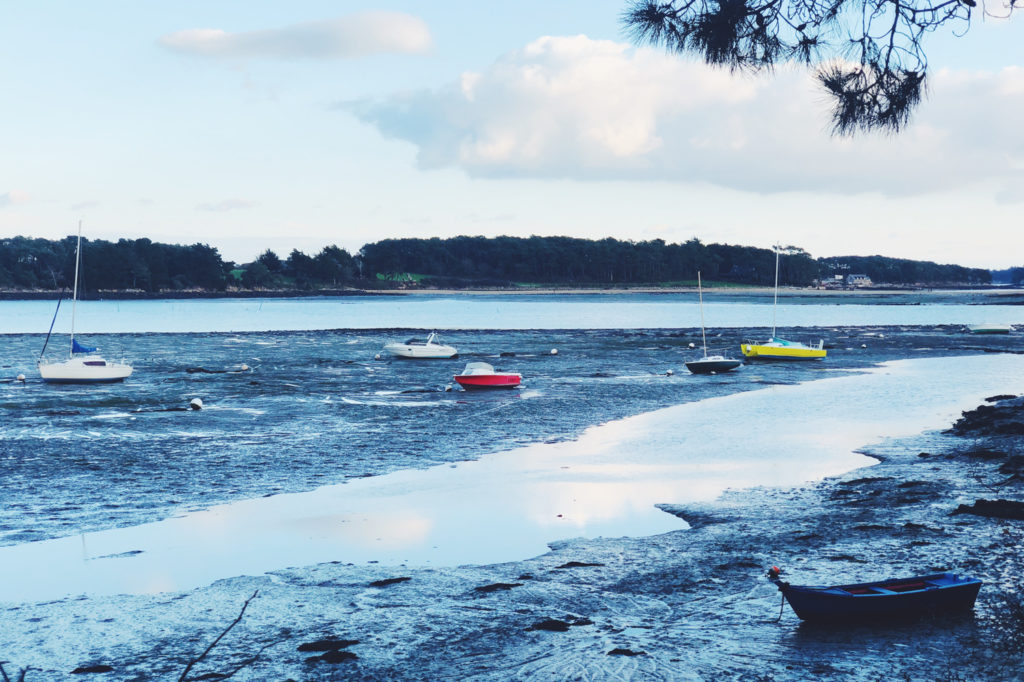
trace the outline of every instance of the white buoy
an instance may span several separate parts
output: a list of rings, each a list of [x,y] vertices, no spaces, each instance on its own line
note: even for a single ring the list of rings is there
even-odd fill
[[[16,376],[16,381],[24,383],[26,380],[26,378],[24,374],[20,374]]]
[[[691,342],[691,343],[688,344],[688,348],[692,349],[695,348],[695,344]]]
[[[550,352],[551,355],[556,355],[558,354],[558,350],[553,348]]]
[[[381,355],[379,353],[374,356],[375,361],[376,360],[380,360],[381,359]]]
[[[666,373],[668,376],[672,376],[674,373],[675,372],[671,369],[668,369]]]
[[[201,410],[203,406],[203,401],[199,398],[193,398],[190,402],[190,408],[193,410]]]
[[[865,344],[861,344],[861,348],[864,349],[868,348],[867,347],[867,345]]]
[[[245,371],[249,371],[250,367],[246,364],[242,363],[240,367],[240,370],[244,372]]]

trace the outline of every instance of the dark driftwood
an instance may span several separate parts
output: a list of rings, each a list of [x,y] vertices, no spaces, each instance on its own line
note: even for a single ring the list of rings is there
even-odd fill
[[[178,682],[184,682],[194,666],[203,660],[217,645],[228,632],[241,621],[250,602],[259,594],[257,589],[244,603],[238,615],[214,640],[198,657],[191,659],[178,679]],[[252,661],[248,661],[246,665],[256,659],[254,657]]]

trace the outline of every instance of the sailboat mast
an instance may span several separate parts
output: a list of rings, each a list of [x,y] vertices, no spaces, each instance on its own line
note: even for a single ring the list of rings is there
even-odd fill
[[[779,246],[775,244],[774,248],[776,255],[774,292],[773,311],[773,318],[772,339],[776,338],[776,318],[778,294],[779,272]]]
[[[699,301],[702,335],[703,354],[705,359],[707,357],[706,335],[703,311],[702,286],[701,279],[701,274],[698,270],[698,283]]]
[[[78,227],[78,231],[76,251],[75,273],[74,277],[72,310],[71,327],[71,346],[69,350],[69,358],[73,357],[74,340],[75,318],[77,298],[77,291],[79,276],[81,237],[82,225],[80,219]]]

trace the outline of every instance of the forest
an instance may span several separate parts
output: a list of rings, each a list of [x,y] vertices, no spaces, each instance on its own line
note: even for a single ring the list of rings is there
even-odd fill
[[[223,259],[216,248],[204,244],[178,245],[157,243],[147,239],[83,240],[79,285],[83,296],[105,292],[137,292],[146,293],[258,291],[306,291],[355,289],[512,287],[540,285],[594,287],[693,285],[699,270],[706,281],[721,284],[764,286],[774,283],[776,254],[770,249],[687,240],[683,243],[559,237],[459,237],[442,239],[387,239],[367,244],[354,254],[331,244],[312,256],[294,249],[284,259],[268,249],[250,263],[238,264]],[[815,258],[799,247],[782,247],[779,278],[782,285],[803,287],[850,274],[864,274],[878,286],[975,286],[992,284],[990,270],[879,256]],[[16,237],[0,239],[0,291],[49,291],[70,288],[74,279],[75,237],[53,240]],[[1024,280],[1024,267],[1000,272],[1014,285]]]

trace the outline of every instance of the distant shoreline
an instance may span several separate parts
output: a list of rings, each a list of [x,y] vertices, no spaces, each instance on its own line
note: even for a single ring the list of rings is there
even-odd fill
[[[574,287],[429,289],[425,288],[366,289],[281,290],[171,291],[152,292],[136,291],[108,291],[80,293],[79,300],[145,300],[287,298],[374,296],[475,296],[488,295],[541,296],[568,295],[697,294],[697,287],[674,287],[636,286],[632,287],[585,288]],[[1024,303],[1024,289],[1004,287],[976,288],[882,288],[832,289],[780,287],[779,298],[794,297],[842,298],[923,296],[928,297],[987,296],[998,297],[1019,296]],[[58,290],[0,290],[0,301],[58,300],[62,292]],[[737,295],[750,296],[773,296],[773,287],[744,286],[708,287],[702,292],[707,296]],[[69,292],[64,291],[64,298],[70,298]]]

